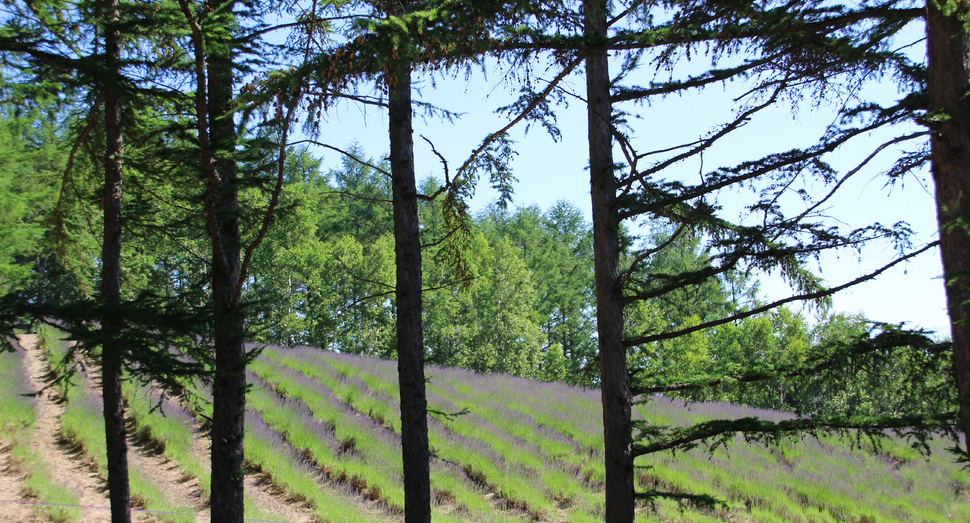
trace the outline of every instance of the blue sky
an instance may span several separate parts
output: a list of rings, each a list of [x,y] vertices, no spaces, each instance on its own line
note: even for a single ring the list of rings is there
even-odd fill
[[[416,166],[419,178],[432,175],[442,178],[441,163],[421,136],[429,138],[448,161],[453,172],[486,135],[503,127],[508,120],[492,111],[513,101],[515,85],[502,82],[501,73],[491,66],[484,74],[480,71],[443,78],[415,78],[415,98],[464,114],[453,123],[417,116],[414,121]],[[545,209],[560,199],[568,200],[589,214],[585,104],[575,99],[558,113],[563,140],[555,143],[541,128],[533,127],[526,135],[522,125],[511,133],[519,153],[513,164],[516,178],[514,205],[536,204]],[[880,276],[877,280],[861,285],[834,297],[834,309],[851,313],[862,312],[872,319],[922,327],[949,335],[939,254],[935,249]],[[886,225],[905,220],[916,232],[916,247],[936,239],[936,221],[931,179],[927,171],[889,188],[881,174],[899,151],[889,150],[847,183],[827,211],[835,221],[849,227],[878,221]],[[757,118],[705,157],[703,168],[698,161],[681,163],[663,176],[696,182],[700,172],[748,159],[763,153],[807,146],[834,120],[835,107],[823,104],[816,108],[809,96],[795,106],[783,105]],[[622,106],[640,117],[632,122],[641,150],[657,149],[696,139],[732,115],[734,97],[744,90],[739,86],[714,86],[702,93],[666,99],[651,106]],[[357,140],[371,157],[385,154],[387,149],[387,121],[383,111],[343,105],[330,113],[328,123],[321,128],[320,140],[341,147]],[[830,286],[846,282],[889,261],[894,253],[888,245],[873,244],[858,254],[854,252],[823,256],[814,267]],[[841,170],[848,169],[880,142],[880,135],[872,135],[849,145],[832,156],[832,164]],[[717,197],[727,219],[743,219],[745,193],[729,192]],[[895,85],[890,81],[869,83],[859,94],[864,97],[886,100],[896,97]],[[778,277],[761,274],[762,289],[765,299],[782,298],[787,290]],[[471,205],[479,210],[495,198],[495,193],[482,182]],[[581,66],[564,86],[579,94],[585,89]],[[325,157],[325,167],[337,167],[341,158],[334,152],[314,151]],[[536,77],[548,79],[555,73],[536,68]],[[921,37],[918,28],[911,32],[914,39]],[[822,186],[805,188],[820,191]],[[923,52],[917,44],[914,53]]]

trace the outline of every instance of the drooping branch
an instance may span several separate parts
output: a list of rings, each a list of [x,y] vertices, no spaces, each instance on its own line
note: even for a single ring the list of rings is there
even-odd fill
[[[875,353],[901,347],[916,347],[923,353],[941,354],[949,349],[949,343],[935,342],[922,331],[907,331],[884,324],[883,330],[874,337],[870,337],[868,333],[846,344],[840,343],[813,347],[811,353],[801,362],[793,364],[771,365],[764,362],[747,362],[743,365],[746,370],[739,372],[721,372],[715,371],[696,379],[650,384],[641,384],[630,388],[634,395],[697,391],[713,388],[729,383],[753,383],[770,380],[816,375],[823,371],[851,366],[858,358]]]
[[[306,143],[329,149],[339,153],[359,164],[370,168],[389,178],[391,176],[389,172],[349,152],[329,144],[310,139],[305,139],[290,143],[291,146]]]
[[[456,171],[456,178],[462,176],[479,155],[489,147],[495,140],[504,135],[512,128],[526,118],[553,92],[566,76],[567,76],[578,66],[582,63],[584,58],[580,57],[572,60],[548,84],[516,117],[501,129],[488,135],[477,148],[473,151],[469,157]]]
[[[638,456],[673,450],[686,451],[703,444],[712,449],[726,445],[736,435],[742,435],[747,443],[757,441],[776,443],[784,438],[801,434],[836,433],[844,434],[853,431],[874,441],[886,435],[888,430],[900,436],[915,439],[917,445],[926,451],[926,442],[931,434],[942,432],[951,435],[956,433],[956,412],[924,416],[880,417],[857,416],[853,417],[823,416],[808,418],[796,418],[774,422],[751,417],[729,420],[714,420],[700,423],[687,427],[659,427],[636,424],[640,439],[647,439],[649,443],[634,443],[634,454]]]
[[[919,249],[898,258],[876,270],[865,275],[838,286],[817,291],[792,296],[723,318],[702,323],[695,326],[675,331],[630,338],[625,341],[625,346],[630,347],[680,337],[688,334],[739,320],[762,313],[792,302],[815,300],[830,296],[840,291],[873,279],[893,267],[938,246],[940,241],[934,241]]]
[[[69,153],[67,163],[63,172],[57,200],[54,207],[52,218],[55,233],[54,234],[55,245],[60,245],[63,231],[63,224],[61,218],[64,197],[72,172],[77,152],[83,142],[84,143],[94,126],[95,121],[94,116],[100,106],[101,102],[99,98],[89,111],[85,119],[87,123],[79,136],[75,141]]]
[[[215,204],[216,193],[221,181],[221,177],[216,168],[215,160],[211,153],[209,139],[207,82],[206,77],[206,55],[205,44],[202,29],[192,13],[192,9],[187,0],[179,0],[179,4],[189,26],[191,30],[191,38],[193,43],[196,86],[195,98],[196,102],[196,116],[199,147],[202,165],[208,177],[208,186],[204,198],[204,202],[210,234],[213,244],[214,261],[223,272],[229,273],[229,263],[218,227],[218,220]]]
[[[245,250],[244,258],[240,268],[240,275],[237,281],[230,307],[235,308],[242,296],[242,291],[252,257],[253,252],[257,249],[262,242],[274,217],[275,212],[283,186],[291,120],[301,98],[301,93],[298,87],[291,99],[285,115],[281,122],[281,133],[277,163],[277,174],[274,188],[271,193],[269,204],[264,214],[261,226],[254,240]]]

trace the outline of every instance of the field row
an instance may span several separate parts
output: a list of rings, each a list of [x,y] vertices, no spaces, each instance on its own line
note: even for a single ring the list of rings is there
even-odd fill
[[[966,494],[970,476],[951,462],[943,440],[931,441],[932,455],[923,457],[899,439],[887,439],[879,451],[852,447],[851,443],[825,437],[818,440],[811,438],[770,447],[738,443],[710,454],[704,450],[644,457],[638,461],[637,488],[712,495],[726,504],[714,510],[692,508],[669,500],[642,507],[637,521],[681,520],[689,512],[691,520],[718,520],[731,513],[753,521],[856,521],[867,517],[877,521],[946,521],[970,519],[970,507]],[[428,430],[435,458],[459,468],[470,478],[531,518],[554,521],[601,521],[603,469],[601,416],[597,391],[503,376],[484,376],[457,369],[431,367],[428,372],[428,402],[434,414]],[[400,432],[396,368],[393,362],[308,349],[268,348],[253,368],[255,375],[291,400],[319,402],[320,407],[308,407],[308,413],[327,420],[326,408],[344,411],[344,421],[331,417],[338,443],[346,438],[339,426],[366,423],[348,420],[353,412],[386,431]],[[717,403],[687,405],[679,401],[657,397],[635,407],[635,417],[654,424],[683,425],[711,419],[753,416],[777,420],[790,415]],[[374,428],[362,428],[359,433],[376,433]],[[397,448],[399,438],[385,444]],[[391,477],[399,477],[400,464]]]
[[[601,418],[598,391],[495,375],[484,376],[457,369],[428,368],[429,435],[433,456],[431,471],[436,523],[530,521],[582,523],[603,521],[603,480]],[[247,466],[292,501],[308,506],[315,521],[379,523],[403,520],[403,490],[397,374],[394,362],[309,349],[266,348],[250,368],[246,444]],[[637,489],[713,495],[724,503],[716,508],[698,508],[667,499],[640,506],[636,521],[717,521],[725,519],[766,522],[935,521],[970,520],[970,474],[950,462],[942,441],[932,441],[933,454],[926,459],[900,441],[889,439],[880,450],[856,448],[831,437],[783,443],[775,448],[739,443],[709,454],[703,450],[639,458]],[[209,479],[202,420],[210,416],[205,387],[198,387],[202,407],[186,408],[187,402],[159,396],[155,391],[128,383],[125,392],[135,437],[176,465],[182,478],[198,486],[191,503],[172,501],[158,478],[132,469],[132,493],[139,507],[166,513],[159,519],[186,523],[208,500]],[[82,370],[62,392],[68,400],[60,422],[63,434],[104,474],[104,444],[100,397],[92,379]],[[722,404],[691,404],[658,397],[635,407],[635,417],[656,424],[682,425],[708,419],[753,416],[778,419],[789,415]],[[34,407],[33,399],[7,394],[0,406],[6,442],[29,435]],[[77,497],[43,474],[41,465],[31,476],[36,498],[77,505]],[[21,352],[0,357],[0,378],[6,383],[25,383]],[[247,518],[272,521],[275,514],[247,498]],[[65,508],[49,508],[48,516],[59,521],[78,521],[77,513]],[[49,356],[55,362],[65,348],[53,342]]]

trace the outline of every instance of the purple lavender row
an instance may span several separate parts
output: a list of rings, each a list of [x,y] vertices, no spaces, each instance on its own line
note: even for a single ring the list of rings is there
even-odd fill
[[[543,472],[519,462],[510,461],[495,448],[508,445],[524,455],[539,457],[542,469],[558,469],[573,475],[577,474],[575,469],[566,465],[559,457],[548,455],[533,436],[539,434],[551,440],[561,442],[579,452],[580,448],[566,436],[547,427],[536,425],[532,418],[517,411],[504,408],[504,403],[500,408],[503,419],[512,419],[530,431],[529,439],[514,435],[495,425],[480,413],[481,408],[464,416],[461,421],[475,426],[474,433],[466,435],[448,429],[444,423],[432,417],[430,427],[435,439],[447,441],[450,448],[462,448],[464,453],[484,458],[507,473],[534,484],[538,482],[543,483]],[[312,354],[312,358],[324,364],[327,360],[334,361],[343,367],[351,368],[362,375],[368,375],[380,384],[391,384],[396,382],[395,370],[391,362],[344,355],[317,352]],[[449,398],[436,393],[435,385],[439,380],[433,380],[428,392],[429,405],[438,410],[451,413],[460,409]],[[360,387],[366,386],[360,376],[347,374],[331,369],[330,374],[335,372],[341,375],[344,382]],[[482,385],[493,386],[496,376],[482,380]],[[482,379],[479,375],[458,371],[466,374],[465,378]],[[577,488],[582,488],[582,483],[576,475]],[[521,402],[522,394],[515,394],[515,399]],[[535,383],[525,380],[515,380],[521,383]]]
[[[277,394],[272,385],[261,378],[250,369],[247,373],[247,383],[266,391],[273,400],[277,408],[290,414],[291,418],[297,420],[302,427],[318,436],[319,440],[327,444],[335,455],[339,449],[339,443],[336,439],[334,426],[315,417],[309,407],[302,401],[298,399],[286,398]],[[252,411],[262,419],[262,415],[257,411]]]
[[[310,391],[332,407],[346,431],[364,434],[371,434],[378,439],[380,445],[388,449],[388,454],[399,455],[401,445],[399,436],[386,430],[376,421],[366,416],[361,416],[351,407],[334,395],[330,388],[287,366],[275,369],[284,379]],[[328,422],[321,422],[306,404],[298,400],[289,400],[281,405],[284,409],[289,405],[298,405],[297,415],[307,428],[330,438],[330,445],[336,449],[339,444],[334,438],[335,428]],[[362,459],[369,460],[373,464],[380,464],[383,470],[397,470],[399,475],[402,475],[401,464],[396,461],[388,462],[382,456],[364,455]],[[262,378],[257,372],[254,376],[262,382]]]
[[[7,389],[9,394],[15,394],[23,404],[28,405],[32,408],[36,408],[38,401],[36,397],[23,395],[35,392],[34,387],[26,365],[26,350],[21,346],[16,338],[9,338],[8,341],[13,349],[13,352],[1,355],[0,356],[7,359],[8,370],[4,375],[4,385]]]
[[[357,494],[350,485],[329,481],[327,477],[290,445],[281,434],[271,428],[257,411],[250,411],[246,417],[246,432],[251,441],[251,446],[257,448],[258,456],[249,456],[258,460],[255,464],[265,467],[263,471],[275,482],[287,490],[289,495],[304,499],[313,507],[316,518],[328,521],[350,521],[351,517],[362,522],[375,521],[384,521],[389,514],[385,508],[382,514],[375,516],[361,514]]]
[[[395,384],[396,389],[397,375],[392,362],[371,358],[302,348],[285,350],[286,355],[298,358],[304,363],[352,385],[368,394],[372,394],[388,404],[391,412],[400,413],[399,399],[383,391],[376,391],[370,387],[358,376],[353,376],[342,373],[327,365],[327,360],[333,360],[343,364],[352,366],[362,373],[374,375],[388,384]],[[448,430],[440,421],[432,417],[429,429],[439,431],[440,436],[469,451],[486,457],[500,466],[505,466],[505,458],[494,450],[491,445],[477,437],[471,437]],[[326,391],[328,401],[338,402],[345,411],[357,413],[354,408],[335,396],[329,388],[308,378],[298,371],[286,368],[288,375],[300,374],[303,383],[312,383],[317,387]],[[446,399],[435,395],[429,391],[428,400],[431,407],[447,412],[452,412],[458,409]],[[491,426],[482,417],[472,414],[481,428]],[[397,441],[396,449],[400,447],[400,436],[395,434]]]
[[[382,390],[377,390],[367,385],[360,376],[345,374],[332,367],[332,363],[336,363],[340,366],[351,367],[365,375],[374,376],[385,384],[393,384],[396,390],[397,376],[392,363],[382,360],[334,353],[310,348],[282,349],[276,347],[269,349],[274,357],[289,356],[299,361],[301,367],[314,369],[376,398],[389,406],[388,411],[395,413],[399,412],[399,402],[397,397]],[[448,437],[452,443],[471,453],[486,457],[492,461],[504,466],[506,459],[480,439],[449,432],[438,419],[431,418],[429,428],[443,437]],[[482,487],[467,477],[461,464],[434,459],[432,463],[432,469],[440,473],[450,475],[458,479],[469,492],[483,493]],[[364,413],[361,413],[337,397],[329,387],[303,375],[297,370],[284,367],[288,374],[297,373],[302,375],[301,383],[313,382],[329,402],[339,404],[348,414],[353,413],[358,419],[363,418],[372,419]],[[400,435],[382,428],[381,433],[394,438],[393,445],[395,456],[400,452]]]

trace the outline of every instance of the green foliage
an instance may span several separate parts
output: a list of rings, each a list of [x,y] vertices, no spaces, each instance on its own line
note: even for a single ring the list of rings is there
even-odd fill
[[[592,310],[592,242],[589,224],[585,222],[580,210],[568,202],[559,201],[544,213],[537,206],[521,206],[512,213],[497,206],[490,207],[476,218],[491,244],[504,239],[512,244],[529,269],[537,294],[536,306],[532,316],[539,324],[546,338],[545,357],[557,343],[565,359],[566,369],[564,380],[573,383],[593,383],[588,371],[595,360],[594,328]]]
[[[79,510],[72,505],[78,505],[78,496],[60,483],[52,475],[50,468],[45,462],[45,457],[31,448],[32,433],[36,419],[35,404],[27,394],[34,392],[28,385],[24,363],[24,350],[18,347],[14,351],[0,353],[0,382],[4,383],[6,392],[0,399],[0,442],[10,450],[10,462],[7,466],[22,475],[28,495],[43,503],[59,504],[64,506],[45,506],[38,509],[55,522],[75,522],[79,520]]]
[[[426,351],[430,362],[464,366],[483,372],[500,372],[578,382],[588,380],[580,375],[594,358],[588,277],[591,273],[588,229],[579,210],[563,201],[544,214],[534,207],[520,208],[515,214],[524,218],[498,232],[488,214],[475,219],[464,256],[473,279],[467,282],[455,282],[449,266],[433,254],[444,247],[439,241],[447,234],[442,215],[443,204],[437,199],[421,201],[422,237],[430,252],[424,258]],[[393,311],[393,243],[390,236],[387,177],[356,147],[350,147],[342,168],[320,177],[311,158],[298,162],[306,168],[289,176],[280,200],[283,212],[265,240],[267,249],[256,255],[246,296],[259,312],[252,317],[254,339],[272,343],[319,346],[350,353],[392,357],[394,353]],[[441,186],[429,178],[421,188],[425,194],[434,194]]]
[[[263,239],[263,211],[277,203],[270,184],[276,167],[284,183],[280,211],[240,285],[252,319],[250,339],[387,357],[394,354],[392,283],[394,267],[386,164],[366,159],[358,146],[349,147],[341,168],[321,177],[318,160],[297,149],[272,162],[273,153],[286,150],[287,105],[307,92],[308,130],[347,88],[375,79],[393,83],[392,67],[400,61],[425,62],[429,71],[482,61],[485,52],[504,58],[515,49],[514,70],[527,79],[520,101],[500,110],[541,125],[558,138],[552,97],[532,90],[528,62],[538,50],[556,50],[551,61],[567,75],[591,44],[628,51],[611,93],[615,102],[646,100],[740,78],[750,83],[733,120],[664,158],[636,152],[632,138],[621,132],[629,114],[616,111],[614,132],[628,162],[616,170],[619,218],[646,217],[666,224],[628,254],[621,280],[629,304],[624,318],[640,392],[652,391],[830,416],[819,420],[894,420],[950,412],[945,347],[886,326],[864,326],[862,318],[822,317],[815,329],[795,310],[756,303],[751,271],[777,271],[802,298],[824,306],[830,292],[806,267],[812,255],[883,239],[904,253],[912,231],[903,223],[841,231],[813,211],[826,200],[798,190],[808,210],[786,216],[778,197],[790,187],[820,185],[836,190],[843,182],[825,156],[858,136],[909,121],[921,109],[912,98],[887,107],[842,105],[841,118],[815,144],[772,153],[703,173],[699,184],[663,178],[668,167],[704,153],[714,142],[783,98],[838,99],[864,79],[898,73],[902,83],[921,86],[923,67],[886,44],[918,11],[891,2],[860,5],[696,3],[624,5],[608,40],[591,42],[575,31],[584,15],[571,4],[420,2],[404,17],[371,17],[384,6],[322,2],[301,13],[287,47],[261,44],[263,5],[247,3],[213,10],[186,1],[183,12],[202,23],[195,44],[216,56],[246,57],[234,72],[251,80],[233,118],[241,127],[214,148],[216,161],[231,155],[241,167],[237,186],[244,244],[253,246]],[[0,132],[0,292],[30,286],[32,295],[3,308],[63,322],[88,355],[97,356],[104,337],[95,320],[108,313],[124,319],[129,373],[176,390],[203,367],[169,355],[167,347],[178,343],[203,365],[211,317],[203,313],[212,270],[205,224],[214,194],[200,191],[207,175],[194,159],[206,152],[204,112],[187,91],[184,21],[169,3],[150,10],[125,5],[126,79],[104,74],[94,41],[103,28],[72,5],[30,4],[32,17],[5,19],[0,45],[19,83],[8,105],[61,115],[63,101],[69,118],[7,117]],[[533,206],[507,211],[515,175],[509,164],[516,153],[506,129],[488,137],[450,181],[425,183],[425,193],[442,199],[422,201],[422,237],[429,249],[423,269],[429,288],[424,312],[428,361],[476,370],[596,386],[590,227],[576,208],[561,201],[545,213]],[[97,211],[101,115],[89,85],[115,87],[127,101],[126,201],[125,304],[112,309],[89,299],[97,285]],[[647,56],[673,71],[678,56],[702,53],[742,64],[643,87],[623,83]],[[728,437],[736,432],[778,433],[778,424],[730,421],[722,431],[709,420],[695,431],[643,429],[656,438]],[[732,187],[751,188],[750,224],[726,219],[716,204],[720,190]],[[478,179],[487,176],[500,195],[498,203],[472,219],[466,209]],[[572,493],[565,480],[530,457],[519,455],[554,494]],[[480,457],[470,469],[508,476],[492,483],[511,493],[522,479]],[[557,510],[542,494],[521,488],[520,500],[531,510]],[[915,153],[897,162],[889,172],[897,178],[926,160]],[[294,49],[304,58],[279,71],[262,71],[268,56],[283,64]],[[588,462],[573,462],[595,484],[603,472]],[[328,35],[341,18],[354,18],[338,39]],[[203,76],[198,76],[196,93],[204,104]],[[581,519],[598,517],[590,502]],[[292,491],[311,500],[307,485]],[[501,451],[523,452],[498,442]]]
[[[30,276],[32,258],[43,255],[40,243],[43,234],[42,221],[49,209],[51,199],[54,194],[53,182],[59,160],[49,135],[53,131],[48,124],[37,130],[27,118],[15,119],[0,119],[0,206],[4,211],[0,216],[0,273],[0,292],[22,285]]]

